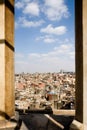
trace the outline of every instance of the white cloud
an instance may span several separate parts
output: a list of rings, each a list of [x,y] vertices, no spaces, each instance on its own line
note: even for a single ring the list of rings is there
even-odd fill
[[[15,57],[18,58],[24,58],[24,55],[20,53],[15,53]]]
[[[15,7],[18,9],[24,9],[29,2],[30,4],[30,0],[15,0]]]
[[[45,10],[44,8],[45,11],[44,12],[48,18],[48,19],[53,20],[61,20],[64,16],[65,18],[69,17],[69,14],[68,7],[65,5],[64,0],[45,0],[45,8],[44,6]]]
[[[20,17],[18,21],[16,21],[17,27],[19,26],[24,27],[37,27],[41,26],[44,22],[43,20],[34,21],[30,21],[28,20],[24,17]]]
[[[43,41],[45,43],[54,43],[58,41],[58,39],[50,35],[44,35],[46,36],[41,36],[36,38],[36,41]]]
[[[22,68],[24,68],[24,65],[28,65],[28,62],[24,61],[16,61],[15,64],[19,65],[17,64],[22,65]]]
[[[44,41],[46,43],[54,43],[55,41],[55,39],[49,38],[45,38]]]
[[[30,0],[20,0],[25,3],[31,2],[30,1]]]
[[[61,56],[62,56],[66,58],[67,56],[70,60],[72,54],[73,57],[74,55],[74,49],[72,44],[63,44],[57,47],[53,47],[55,48],[51,51],[47,53],[41,53],[43,54],[39,53],[33,53],[29,54],[29,57],[37,58],[35,57],[43,59],[45,56],[45,58],[48,57],[53,58],[51,57],[55,57],[59,58],[57,57],[61,58]]]
[[[75,57],[75,52],[73,51],[69,53],[71,59],[74,59]]]
[[[15,7],[18,9],[24,8],[22,7],[24,6],[23,2],[17,1],[19,2],[15,2]]]
[[[74,71],[75,67],[75,55],[74,48],[72,44],[63,44],[54,48],[52,49],[54,50],[47,52],[49,53],[29,53],[26,57],[26,61],[25,59],[21,61],[19,58],[18,62],[16,58],[16,72],[32,72],[30,73],[39,72],[57,72],[61,69],[65,70],[66,71]]]
[[[39,6],[37,3],[33,2],[32,3],[28,3],[24,9],[23,12],[25,14],[27,14],[35,16],[39,16],[40,11]]]
[[[25,5],[26,6],[30,1],[31,0],[15,0],[15,7],[18,9],[23,9]]]
[[[30,56],[28,57],[40,58],[41,57],[40,54],[36,53],[32,53],[28,55]]]
[[[61,70],[61,68],[65,70],[65,69],[68,70],[74,70],[74,59],[75,53],[74,55],[73,45],[71,44],[66,44],[68,45],[63,44],[63,45],[58,46],[60,47],[56,47],[51,51],[47,53],[42,53],[44,54],[39,53],[29,54],[29,60],[33,65],[33,67],[35,63],[35,67],[37,66],[39,72],[42,68],[42,71],[48,72],[52,71],[51,72],[54,70],[55,72],[58,66]],[[35,71],[35,68],[34,69]]]
[[[55,20],[53,21],[58,20],[62,20],[60,19],[69,17],[70,14],[69,13],[67,5],[66,5],[64,0],[44,0],[44,3],[41,7],[41,4],[39,4],[39,0],[38,1],[30,0],[16,0],[15,5],[16,8],[18,9],[22,9],[22,13],[24,13],[24,15],[28,14],[30,16],[39,16],[39,15],[41,12],[45,14],[48,18],[50,20]]]
[[[41,32],[49,34],[60,35],[64,35],[62,34],[66,33],[67,30],[65,26],[63,26],[53,27],[51,24],[49,25],[45,28],[43,28],[39,31]]]
[[[63,56],[68,57],[66,56],[70,57],[71,53],[73,53],[74,49],[72,44],[63,44],[58,47],[56,47],[54,48],[54,52],[60,54],[58,55]]]

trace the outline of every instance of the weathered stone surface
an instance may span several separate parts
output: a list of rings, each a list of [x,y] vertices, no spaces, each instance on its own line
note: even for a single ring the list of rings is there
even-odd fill
[[[1,121],[0,122],[0,130],[14,130],[17,124],[14,122],[9,121],[5,120]]]
[[[0,120],[5,120],[7,115],[10,119],[14,114],[14,10],[13,12],[14,8],[14,0],[0,0]]]
[[[83,130],[83,124],[75,120],[74,120],[71,125],[70,128],[70,130]]]

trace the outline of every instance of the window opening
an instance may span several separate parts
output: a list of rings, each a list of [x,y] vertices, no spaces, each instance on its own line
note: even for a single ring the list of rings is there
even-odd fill
[[[15,44],[16,48],[15,59],[15,108],[23,110],[27,109],[31,111],[34,110],[39,109],[40,113],[44,108],[45,112],[48,110],[52,113],[52,109],[75,109],[75,67],[74,44],[75,40],[74,39],[74,0],[73,1],[65,0],[67,1],[50,0],[52,1],[47,0],[41,1],[30,1],[26,0],[28,1],[16,1],[15,4]]]

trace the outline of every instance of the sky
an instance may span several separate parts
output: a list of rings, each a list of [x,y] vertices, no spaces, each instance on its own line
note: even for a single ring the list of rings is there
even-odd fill
[[[74,26],[75,28],[74,21],[74,0],[15,0],[15,73],[22,73],[20,72],[30,73],[41,72],[39,73],[50,72],[59,72],[61,69],[65,71],[75,71],[75,41],[74,34],[75,36]]]

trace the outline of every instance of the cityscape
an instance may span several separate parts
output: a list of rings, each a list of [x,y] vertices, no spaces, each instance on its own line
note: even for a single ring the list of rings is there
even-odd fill
[[[0,74],[0,100],[0,130],[57,130],[83,130],[87,129],[87,119],[86,117],[87,113],[86,109],[87,105],[87,96],[86,98],[87,87],[86,83],[87,79],[87,60],[86,53],[87,47],[86,42],[87,44],[86,34],[87,30],[86,26],[87,20],[87,7],[86,9],[87,1],[85,0],[76,1],[62,0],[6,0],[0,0],[0,17],[1,15],[0,24],[0,69],[1,67]]]
[[[16,109],[43,109],[49,107],[53,109],[75,109],[75,46],[74,48],[75,42],[75,30],[74,28],[75,24],[74,19],[75,21],[74,10],[74,1],[71,2],[67,0],[66,1],[62,0],[61,1],[55,0],[44,0],[42,1],[38,0],[36,1],[32,0],[20,1],[16,0],[15,5],[15,105]],[[62,68],[63,70],[60,69]]]
[[[65,72],[61,71],[57,73],[32,73],[34,74],[26,73],[28,74],[23,73],[19,74],[15,74],[15,105],[16,109],[33,109],[31,110],[40,109],[45,109],[46,107],[50,107],[54,110],[55,109],[75,109],[75,73],[73,72]]]
[[[61,129],[68,130],[69,125],[72,121],[74,117],[75,109],[75,46],[74,48],[75,42],[75,16],[74,11],[75,5],[74,1],[54,0],[16,0],[15,3],[15,111],[19,112],[20,118],[25,125],[22,129],[26,130],[26,126],[30,130],[57,130]],[[60,111],[61,118],[59,115],[59,110]],[[66,118],[65,115],[63,115],[66,114]]]

